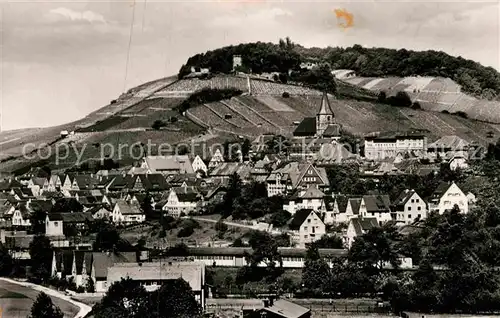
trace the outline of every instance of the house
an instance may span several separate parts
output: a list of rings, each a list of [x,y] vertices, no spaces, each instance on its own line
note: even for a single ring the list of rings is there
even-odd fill
[[[208,171],[208,167],[199,155],[197,155],[192,161],[192,167],[194,171],[195,172],[197,173],[201,171],[206,175]]]
[[[93,214],[92,215],[93,219],[100,219],[111,220],[112,214],[112,210],[108,208],[108,205],[102,204],[103,205],[98,205],[91,208],[85,211],[85,212]]]
[[[108,289],[108,268],[112,267],[116,263],[137,263],[137,256],[135,252],[129,252],[105,253],[93,252],[92,255],[92,263],[90,267],[90,276],[87,278],[92,280],[94,284],[96,293],[105,293]]]
[[[245,163],[235,162],[225,162],[218,165],[209,171],[208,175],[211,180],[219,180],[223,182],[229,181],[232,175],[236,173],[242,180],[244,182],[249,181],[252,168],[251,166]]]
[[[216,149],[216,150],[211,159],[209,163],[208,168],[211,169],[216,167],[221,164],[225,162],[223,155],[220,149]]]
[[[52,277],[57,277],[60,279],[66,279],[68,280],[72,278],[73,271],[74,253],[72,250],[64,249],[54,249],[53,253],[53,257],[51,267],[51,271]]]
[[[94,189],[96,185],[98,182],[98,180],[94,178],[90,175],[76,175],[73,179],[73,184],[72,182],[71,190],[89,190]]]
[[[48,191],[49,189],[49,180],[45,178],[34,177],[29,180],[27,187],[32,190],[33,194],[37,197],[43,194],[44,191]]]
[[[429,209],[431,212],[436,211],[440,214],[443,214],[445,211],[453,209],[455,205],[459,208],[461,213],[469,213],[469,200],[466,194],[457,186],[455,182],[449,183],[442,182],[437,188],[431,197],[429,205]]]
[[[114,223],[123,224],[141,223],[145,221],[145,215],[141,209],[139,204],[136,202],[128,202],[122,199],[118,199],[115,204],[112,213],[112,220]]]
[[[50,176],[49,183],[49,191],[58,191],[61,189],[63,182],[64,177],[56,174],[54,174]]]
[[[73,259],[72,263],[71,274],[77,287],[86,287],[90,273],[89,269],[91,264],[92,256],[92,252],[88,251],[84,251],[74,250],[73,253]],[[90,263],[87,265],[88,261]]]
[[[307,308],[294,303],[283,299],[275,300],[269,299],[271,300],[264,300],[264,307],[258,310],[249,312],[248,314],[244,314],[244,318],[259,318],[263,317],[268,318],[308,318],[312,317],[311,310]]]
[[[169,215],[175,217],[179,217],[183,214],[188,215],[200,208],[202,204],[201,201],[203,197],[195,188],[191,187],[177,187],[171,189],[165,204],[161,203],[162,207],[162,210],[167,211]]]
[[[16,207],[16,208],[12,216],[12,225],[18,227],[29,227],[31,226],[30,215],[28,210],[25,204],[23,203],[19,203]]]
[[[115,263],[107,269],[107,286],[111,286],[115,282],[119,281],[123,278],[126,277],[139,282],[145,287],[147,291],[153,291],[159,288],[163,281],[179,279],[180,278],[184,279],[190,286],[198,303],[203,308],[205,304],[205,264],[200,262],[187,262],[165,261],[156,262],[134,263],[130,262],[124,263]]]
[[[143,160],[141,164],[141,168],[146,168],[148,171],[148,173],[158,173],[166,175],[171,174],[177,174],[194,173],[193,167],[189,158],[187,155],[173,155],[169,156],[146,156]]]
[[[45,234],[48,236],[65,236],[65,232],[64,228],[70,226],[74,227],[77,231],[85,228],[90,223],[94,220],[91,213],[85,212],[72,212],[70,213],[50,213],[46,216],[45,229]]]
[[[346,223],[348,222],[350,218],[354,217],[354,214],[352,212],[352,208],[348,210],[349,201],[351,200],[346,196],[340,195],[336,195],[333,199],[333,206],[330,210],[332,211],[334,221],[338,223]],[[351,213],[347,213],[347,211],[351,211]]]
[[[464,159],[468,159],[467,153],[474,148],[470,143],[463,139],[455,135],[450,135],[448,136],[444,136],[432,143],[428,145],[427,153],[429,157],[435,159],[439,158],[444,159],[451,160],[456,157],[464,157]]]
[[[287,195],[297,189],[302,190],[307,190],[312,184],[322,191],[328,190],[330,184],[324,167],[315,167],[312,163],[305,163],[291,162],[280,168],[273,171],[266,180],[266,185],[268,196],[281,195]]]
[[[350,248],[352,245],[356,237],[361,236],[366,233],[373,228],[379,226],[378,222],[376,218],[353,218],[350,219],[344,239],[344,243],[346,247]]]
[[[364,218],[367,217],[375,217],[380,226],[384,223],[392,220],[391,211],[391,206],[390,199],[388,195],[366,195],[362,197],[362,198],[359,210],[359,215]]]
[[[365,136],[364,141],[365,151],[365,158],[369,160],[382,160],[388,158],[396,158],[399,153],[408,153],[412,157],[425,158],[427,153],[427,137],[420,131],[407,131],[405,132],[387,132]]]
[[[325,212],[326,210],[325,203],[324,199],[325,195],[323,192],[313,185],[312,185],[306,190],[298,190],[289,198],[284,201],[283,209],[289,212],[293,215],[300,209],[311,209],[315,211]]]
[[[62,187],[60,187],[64,190],[68,191],[72,189],[74,177],[74,174],[68,173],[68,175],[67,173],[63,179]]]
[[[326,233],[326,229],[325,225],[317,213],[310,209],[303,209],[297,211],[294,216],[289,225],[289,227],[293,234],[293,240],[297,243],[299,247],[304,247],[306,243],[310,243],[318,240]]]
[[[406,189],[401,193],[395,201],[393,205],[393,220],[400,224],[406,224],[406,225],[414,223],[417,220],[424,220],[427,216],[427,205],[425,201],[421,198],[415,190]]]

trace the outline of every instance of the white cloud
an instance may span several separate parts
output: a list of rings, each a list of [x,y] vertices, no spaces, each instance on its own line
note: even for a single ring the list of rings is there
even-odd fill
[[[82,21],[86,21],[90,23],[94,23],[94,22],[107,24],[107,22],[101,14],[96,13],[92,11],[86,11],[80,12],[76,11],[66,8],[62,7],[50,10],[50,14],[52,17],[56,17],[60,19],[75,21],[81,22]]]

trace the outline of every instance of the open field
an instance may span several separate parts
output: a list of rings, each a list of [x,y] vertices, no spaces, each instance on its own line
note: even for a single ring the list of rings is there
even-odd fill
[[[29,315],[31,307],[39,292],[30,288],[18,285],[3,281],[0,281],[0,307],[2,310],[2,318],[23,318]],[[74,317],[79,312],[79,308],[64,300],[55,297],[51,297],[54,304],[60,308],[66,317]]]

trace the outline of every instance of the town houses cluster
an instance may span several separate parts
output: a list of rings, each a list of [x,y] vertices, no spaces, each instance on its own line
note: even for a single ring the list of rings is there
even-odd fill
[[[372,228],[392,223],[401,228],[415,224],[425,219],[431,211],[442,213],[455,207],[467,214],[475,203],[475,194],[463,192],[456,183],[441,183],[431,197],[424,198],[412,188],[405,189],[394,201],[386,194],[374,193],[352,196],[332,191],[327,170],[330,165],[347,162],[359,163],[361,177],[375,180],[382,175],[413,174],[425,175],[438,171],[441,163],[449,164],[451,170],[468,168],[469,153],[475,146],[456,136],[446,136],[428,145],[426,136],[414,131],[378,134],[366,136],[364,142],[364,154],[355,154],[341,144],[342,126],[337,121],[325,94],[316,117],[306,118],[298,125],[285,150],[279,153],[266,150],[265,144],[272,136],[261,136],[254,141],[250,158],[228,161],[220,148],[209,159],[195,155],[146,156],[131,167],[95,172],[50,172],[42,168],[33,168],[23,175],[8,178],[0,182],[0,203],[1,241],[15,258],[29,260],[29,244],[33,238],[32,230],[34,215],[44,214],[45,234],[57,249],[53,258],[52,275],[58,277],[72,277],[77,286],[85,286],[91,278],[97,292],[104,292],[110,284],[126,276],[142,281],[152,289],[163,279],[182,276],[188,281],[200,302],[205,298],[204,265],[245,266],[245,249],[189,246],[188,254],[199,262],[158,262],[145,253],[123,253],[119,255],[92,251],[91,242],[73,239],[95,220],[105,220],[121,227],[137,225],[150,221],[151,216],[160,215],[175,218],[205,214],[208,206],[223,201],[231,179],[237,174],[243,184],[261,181],[265,186],[269,197],[280,196],[284,199],[282,209],[290,213],[291,219],[283,229],[263,228],[274,233],[289,233],[295,247],[281,249],[285,267],[298,268],[303,266],[306,244],[319,240],[328,233],[327,228],[342,223],[346,225],[341,234],[346,250],[350,247],[357,236],[362,235]],[[345,255],[345,250],[319,250],[324,255]],[[73,210],[72,205],[76,202],[83,207],[80,212]],[[325,157],[325,146],[331,150],[331,156]],[[405,266],[411,267],[411,260],[404,260]],[[301,148],[304,143],[315,147]],[[74,231],[69,235],[68,228]]]

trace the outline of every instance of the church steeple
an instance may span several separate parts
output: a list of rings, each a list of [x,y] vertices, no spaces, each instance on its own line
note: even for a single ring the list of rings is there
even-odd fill
[[[323,94],[319,112],[318,111],[318,115],[330,115],[334,118],[334,114],[331,108],[329,100],[326,92],[323,92]]]
[[[334,123],[334,118],[335,116],[333,112],[326,91],[323,94],[319,111],[316,116],[316,136],[321,137],[328,126]]]

